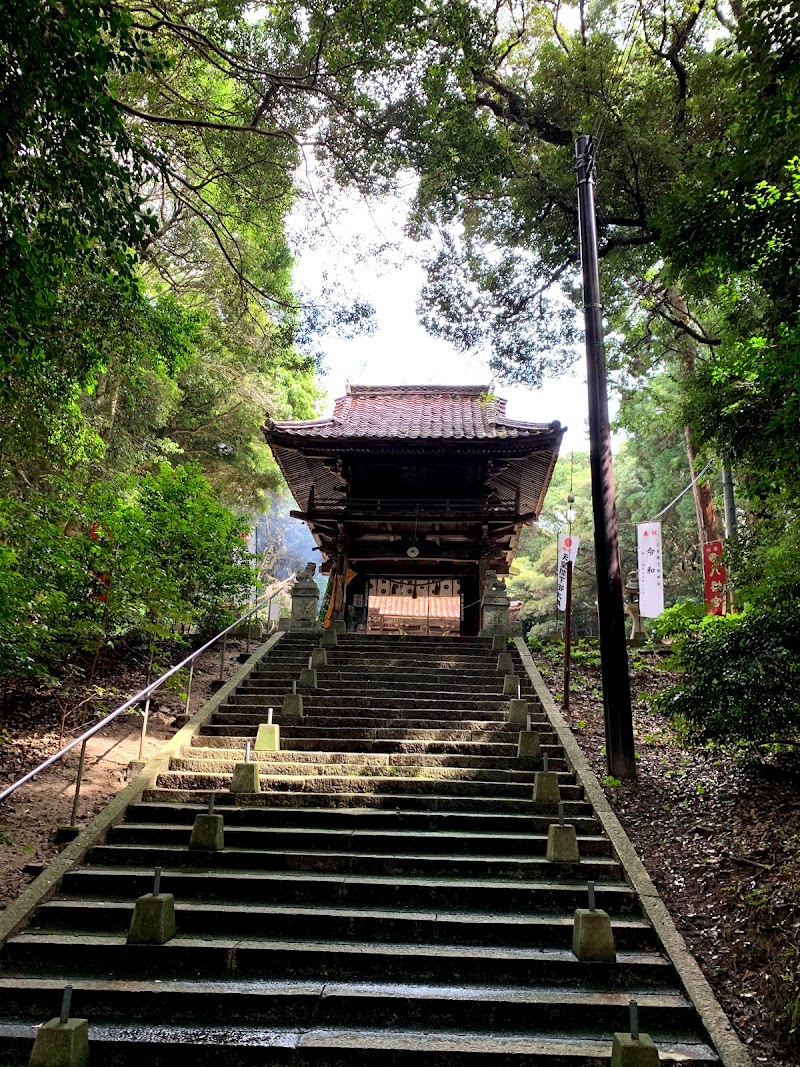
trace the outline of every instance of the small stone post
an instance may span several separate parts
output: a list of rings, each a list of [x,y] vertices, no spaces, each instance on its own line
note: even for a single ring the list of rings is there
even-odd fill
[[[209,799],[208,813],[197,814],[191,833],[189,849],[199,851],[220,851],[224,849],[224,825],[223,816],[214,813],[215,794],[212,790]]]
[[[519,732],[518,739],[518,749],[517,754],[518,758],[531,758],[536,759],[540,757],[541,751],[540,735],[537,731],[527,730]]]
[[[88,1020],[69,1017],[72,990],[72,986],[67,986],[64,991],[60,1016],[52,1018],[38,1029],[29,1061],[29,1067],[87,1067],[89,1061]]]
[[[513,657],[510,652],[501,652],[498,656],[496,669],[498,673],[501,673],[505,675],[510,675],[514,673],[514,666]]]
[[[574,826],[564,822],[564,809],[563,802],[558,801],[558,822],[549,825],[546,855],[547,862],[574,864],[580,861],[576,832]]]
[[[270,721],[259,724],[254,749],[255,752],[276,752],[280,751],[280,725],[272,723],[270,716]]]
[[[638,1007],[635,1000],[630,1000],[630,1033],[615,1033],[613,1039],[611,1062],[611,1067],[658,1067],[660,1060],[657,1048],[649,1036],[639,1031],[638,1016]]]
[[[250,761],[250,741],[246,745],[245,761],[234,764],[230,788],[231,793],[260,793],[260,785],[258,764]]]
[[[173,894],[160,893],[161,868],[155,867],[153,893],[142,895],[136,901],[127,937],[127,944],[163,944],[172,939],[176,931]]]
[[[535,772],[534,780],[533,801],[546,808],[556,811],[561,800],[559,783],[557,773],[548,770],[548,756],[545,752],[543,756],[543,770]]]
[[[503,691],[503,695],[519,697],[520,689],[520,684],[518,676],[515,674],[504,674]]]
[[[303,697],[300,693],[293,693],[287,694],[283,697],[282,708],[282,714],[285,716],[304,719]]]
[[[577,959],[583,962],[615,962],[617,957],[610,917],[604,910],[595,908],[595,894],[594,883],[590,881],[588,885],[588,908],[576,908],[574,915],[572,950]]]
[[[298,688],[305,689],[316,689],[318,685],[317,672],[316,668],[310,667],[301,668],[298,683]]]
[[[513,697],[509,702],[508,722],[515,724],[527,724],[529,713],[528,702],[524,699]]]

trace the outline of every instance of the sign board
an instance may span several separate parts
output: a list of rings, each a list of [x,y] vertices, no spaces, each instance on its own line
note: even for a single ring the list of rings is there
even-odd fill
[[[638,581],[639,585],[639,605],[640,615],[645,618],[656,618],[664,611],[662,544],[661,523],[657,521],[637,524]]]
[[[721,540],[714,540],[703,545],[703,558],[704,592],[708,614],[723,615],[725,610],[727,574],[723,559],[723,544]]]
[[[570,560],[574,567],[580,542],[578,537],[567,534],[560,534],[558,539],[557,560],[557,610],[566,611],[566,599],[567,565]]]
[[[268,623],[276,623],[279,621],[280,617],[281,606],[277,599],[269,603],[268,612]]]

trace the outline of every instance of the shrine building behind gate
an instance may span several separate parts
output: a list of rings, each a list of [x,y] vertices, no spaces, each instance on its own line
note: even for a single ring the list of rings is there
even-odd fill
[[[481,630],[481,598],[487,574],[506,575],[517,550],[521,529],[538,518],[564,431],[559,423],[538,424],[511,420],[505,416],[505,401],[480,386],[350,386],[329,418],[295,422],[266,422],[265,435],[299,508],[291,514],[307,523],[318,547],[322,574],[335,574],[339,585],[331,616],[346,619],[349,629],[475,635]]]

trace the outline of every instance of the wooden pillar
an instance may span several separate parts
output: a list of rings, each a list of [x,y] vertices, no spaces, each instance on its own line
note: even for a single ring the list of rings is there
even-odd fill
[[[336,573],[336,578],[333,596],[333,609],[331,617],[332,621],[345,621],[346,593],[347,549],[345,526],[341,521],[338,525],[339,534],[337,542]]]
[[[476,565],[474,573],[461,577],[461,594],[463,609],[463,617],[461,625],[461,636],[476,636],[480,629],[480,593],[478,579],[478,569]]]

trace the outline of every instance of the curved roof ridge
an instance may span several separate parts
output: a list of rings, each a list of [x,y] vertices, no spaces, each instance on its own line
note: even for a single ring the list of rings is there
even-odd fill
[[[279,422],[268,420],[265,430],[299,438],[307,437],[373,440],[470,440],[474,441],[542,436],[561,432],[558,422],[542,423],[511,419],[506,414],[506,400],[490,392],[491,387],[482,385],[403,385],[373,386],[348,384],[346,394],[336,399],[332,416],[311,420]]]

